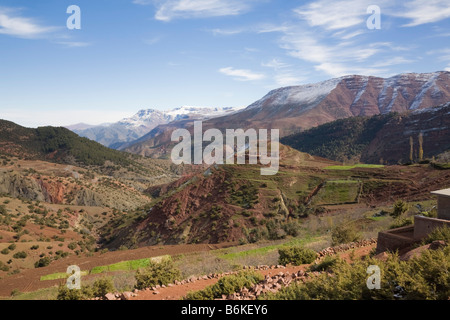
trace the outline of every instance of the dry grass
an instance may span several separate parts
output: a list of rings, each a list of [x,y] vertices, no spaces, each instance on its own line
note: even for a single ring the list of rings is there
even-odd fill
[[[200,253],[195,253],[177,256],[173,258],[176,267],[180,269],[183,278],[188,278],[191,276],[201,276],[206,274],[226,272],[234,269],[231,263],[223,259],[218,258],[217,256],[210,252],[202,252]]]

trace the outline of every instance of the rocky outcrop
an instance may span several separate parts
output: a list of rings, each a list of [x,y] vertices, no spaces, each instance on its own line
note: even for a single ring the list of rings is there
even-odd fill
[[[32,200],[45,201],[47,200],[47,195],[40,184],[36,180],[32,179],[25,179],[20,175],[16,173],[8,172],[0,172],[0,193],[7,194],[13,197],[21,197]]]

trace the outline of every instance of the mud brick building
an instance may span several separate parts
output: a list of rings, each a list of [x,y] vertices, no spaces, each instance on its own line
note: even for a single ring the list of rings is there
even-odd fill
[[[400,250],[420,241],[436,228],[446,225],[450,227],[450,189],[441,190],[432,192],[432,194],[436,195],[438,199],[438,213],[437,218],[432,218],[419,215],[414,217],[414,225],[390,230],[378,233],[377,253],[383,252],[388,250],[391,251]]]

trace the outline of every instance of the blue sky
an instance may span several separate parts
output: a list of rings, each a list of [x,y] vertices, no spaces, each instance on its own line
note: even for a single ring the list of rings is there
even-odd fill
[[[349,74],[360,74],[386,77],[405,72],[430,72],[450,69],[450,0],[356,0],[315,0],[309,1],[277,0],[67,0],[0,0],[0,117],[26,126],[65,125],[82,122],[94,124],[117,121],[144,108],[170,109],[184,105],[207,106],[246,106],[264,96],[269,90],[285,86],[316,82]],[[81,10],[81,30],[68,30],[65,23],[69,16],[66,12],[68,5],[78,5]],[[381,29],[369,30],[366,23],[371,14],[366,11],[370,5],[377,5],[381,11]]]

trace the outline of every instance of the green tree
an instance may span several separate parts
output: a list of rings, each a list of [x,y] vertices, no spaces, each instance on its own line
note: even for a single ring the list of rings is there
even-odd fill
[[[317,253],[313,250],[305,248],[299,247],[288,247],[286,248],[281,248],[278,250],[279,254],[279,264],[284,265],[290,264],[297,265],[308,264],[313,262],[317,257]]]
[[[174,267],[174,265],[171,259],[165,259],[159,263],[151,261],[148,267],[141,269],[137,271],[135,276],[136,282],[136,288],[139,289],[149,288],[158,285],[166,285],[175,281],[181,278],[181,273],[179,269]]]
[[[334,227],[332,230],[331,239],[332,237],[332,245],[335,246],[341,244],[349,243],[351,242],[355,242],[361,239],[361,235],[356,229],[354,225],[349,224],[345,225],[346,224],[341,224],[341,225]]]
[[[405,202],[401,200],[397,200],[394,205],[394,208],[392,213],[391,214],[392,217],[394,218],[398,218],[404,214],[408,209],[408,204]]]

